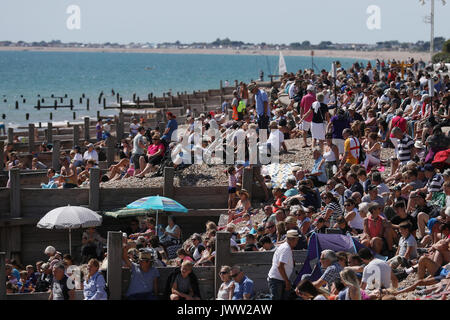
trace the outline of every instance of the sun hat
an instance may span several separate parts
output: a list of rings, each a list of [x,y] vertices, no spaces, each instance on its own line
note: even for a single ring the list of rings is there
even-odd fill
[[[239,190],[236,192],[239,197],[241,195],[244,194],[248,197],[246,198],[249,198],[249,194],[247,190],[246,189],[242,189],[240,190]]]
[[[428,98],[430,98],[429,94],[425,94],[423,95],[422,96],[422,102],[426,100]]]
[[[315,89],[313,85],[311,84],[310,83],[307,87],[307,91],[314,91]]]
[[[94,147],[94,144],[90,143],[87,145],[87,148]]]
[[[291,224],[295,224],[296,225],[297,223],[297,219],[293,216],[288,216],[285,220],[284,222],[287,223]]]
[[[421,142],[423,141],[419,141],[419,140],[415,142],[414,147],[418,149],[424,149],[425,147],[423,143]]]
[[[271,121],[269,125],[269,128],[272,129],[277,129],[278,127],[278,125],[276,121]]]
[[[150,252],[146,251],[140,251],[139,254],[138,260],[141,261],[153,261],[154,259],[153,255]]]
[[[257,87],[256,83],[252,82],[253,83],[250,83],[247,87],[250,92],[251,92]]]
[[[442,174],[444,176],[450,177],[450,169],[446,169]]]
[[[286,234],[286,238],[299,238],[299,234],[298,234],[297,230],[288,230]]]

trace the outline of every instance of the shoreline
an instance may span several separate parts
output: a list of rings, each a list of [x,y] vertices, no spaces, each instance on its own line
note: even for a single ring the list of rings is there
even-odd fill
[[[142,53],[165,54],[207,54],[230,55],[279,55],[279,50],[246,50],[224,49],[152,49],[132,48],[128,49],[114,48],[70,48],[48,47],[0,47],[0,51],[19,51],[42,52],[93,52],[116,53]],[[413,58],[417,61],[421,59],[427,62],[429,57],[429,52],[389,51],[368,51],[346,50],[314,50],[314,56],[317,57],[344,58],[355,59],[374,60],[378,59],[383,60],[387,60],[391,59],[402,60]],[[311,50],[282,50],[284,56],[300,56],[311,57]]]

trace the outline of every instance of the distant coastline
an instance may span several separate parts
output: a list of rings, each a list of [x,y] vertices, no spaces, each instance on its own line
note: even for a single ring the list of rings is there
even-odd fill
[[[127,49],[117,48],[83,48],[75,47],[71,48],[49,47],[0,47],[0,51],[21,51],[44,52],[105,52],[112,53],[116,52],[123,53],[148,53],[171,54],[212,54],[235,55],[278,55],[280,51],[274,50],[257,50],[215,49],[155,49],[131,48]],[[426,62],[429,60],[429,52],[389,51],[368,51],[346,50],[314,50],[314,57],[321,57],[346,58],[372,60],[378,59],[383,60],[395,59],[396,60],[405,60],[409,58],[413,58],[417,61],[421,59]],[[284,56],[311,56],[311,50],[282,50]]]

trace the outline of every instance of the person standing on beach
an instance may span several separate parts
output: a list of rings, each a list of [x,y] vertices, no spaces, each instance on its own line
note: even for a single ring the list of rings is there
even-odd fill
[[[135,167],[136,171],[139,171],[144,169],[145,165],[145,161],[140,162],[140,158],[142,155],[145,159],[146,157],[145,153],[146,145],[146,139],[144,136],[145,132],[145,128],[143,127],[139,127],[138,132],[138,134],[134,137],[133,142],[133,148],[132,153],[131,160]]]
[[[172,135],[175,130],[177,130],[178,126],[178,124],[176,120],[176,116],[171,112],[167,112],[166,114],[168,121],[166,128],[161,139],[166,141],[167,142],[173,141],[172,140]]]
[[[287,241],[278,247],[274,253],[272,261],[272,265],[268,275],[268,284],[272,300],[285,300],[291,289],[291,283],[289,279],[294,269],[295,264],[292,251],[296,246],[300,237],[296,230],[288,230],[286,237]]]
[[[97,142],[102,140],[102,136],[103,130],[102,120],[100,119],[99,119],[96,125],[96,132]]]
[[[304,120],[303,118],[310,110],[312,105],[316,100],[315,94],[314,91],[314,86],[312,85],[308,85],[306,89],[307,93],[302,99],[300,103],[300,118],[303,119],[302,124],[301,122],[301,127],[303,138],[304,143],[303,148],[305,148],[309,147],[307,144],[307,133],[310,129],[311,127],[311,123],[313,118],[313,114],[311,112]]]
[[[257,112],[258,121],[257,119],[259,129],[268,129],[270,113],[270,109],[268,103],[268,98],[267,93],[263,90],[258,88],[256,83],[253,82],[248,85],[248,91],[254,95],[256,114]]]

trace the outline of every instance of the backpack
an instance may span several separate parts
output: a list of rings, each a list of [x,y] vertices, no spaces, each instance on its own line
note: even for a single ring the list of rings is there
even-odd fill
[[[362,162],[363,164],[366,159],[366,154],[363,148],[361,147],[363,146],[360,146],[359,153],[359,158],[358,158],[360,165]]]
[[[360,164],[364,162],[366,159],[366,154],[361,144],[358,139],[359,147],[359,154],[358,161]],[[356,138],[353,138],[355,142],[355,146],[356,144]]]

